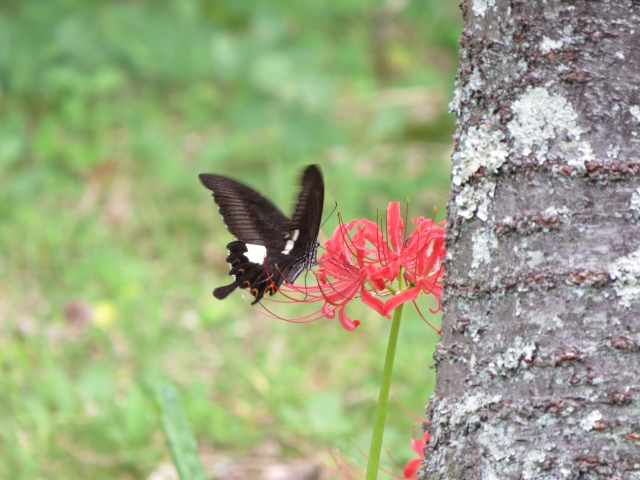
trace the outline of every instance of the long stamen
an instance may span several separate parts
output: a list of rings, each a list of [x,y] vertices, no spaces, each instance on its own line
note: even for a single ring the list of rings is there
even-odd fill
[[[311,287],[303,289],[298,288],[295,284],[287,284],[287,287],[294,293],[304,294],[305,296],[304,300],[288,295],[288,290],[282,287],[282,286],[278,288],[278,292],[283,296],[290,301],[286,301],[270,298],[265,298],[266,301],[277,303],[288,303],[295,302],[293,303],[319,301],[322,299],[317,296],[311,295],[312,290]]]
[[[384,450],[387,455],[398,469],[402,470],[402,466],[398,463],[392,455],[388,448],[384,444],[383,446]],[[397,477],[394,473],[384,470],[386,469],[381,469],[381,470],[390,475],[396,478],[403,478],[401,477]]]
[[[336,294],[344,298],[342,300],[348,300],[354,297],[355,293],[360,289],[364,280],[355,284],[350,288],[348,289],[348,293],[344,293],[335,289],[333,285],[330,282],[329,284]],[[325,301],[333,306],[338,307],[342,305],[341,303],[337,303],[336,301],[329,298],[325,293],[325,292],[319,284],[319,289]],[[350,292],[353,295],[349,295]]]
[[[418,416],[407,408],[404,404],[397,399],[393,393],[392,395],[392,399],[396,401],[397,405],[408,415],[418,422],[422,422],[424,419]],[[415,436],[415,430],[414,432],[414,438]]]
[[[390,242],[388,230],[389,214],[389,208],[387,207],[385,216],[382,219],[384,223],[382,231],[386,233],[385,244],[385,245],[389,252],[390,253],[392,252],[391,245],[389,245],[389,240]],[[393,252],[396,253],[398,252]]]
[[[320,265],[332,259],[333,260],[338,261],[337,259],[333,257],[325,258],[323,260],[322,256],[318,262],[318,265]],[[327,249],[326,247],[322,247],[329,253],[334,255],[339,258],[340,254],[340,253],[333,250]],[[349,265],[343,262],[339,262],[345,265]]]
[[[357,478],[364,478],[364,475],[343,458],[339,459],[330,451],[330,454],[333,460],[336,467],[339,471],[342,476],[347,480],[354,480]]]
[[[293,323],[310,323],[314,321],[318,320],[324,317],[324,314],[319,310],[310,314],[294,319],[282,317],[277,315],[272,312],[265,306],[261,302],[259,305],[263,311],[261,311],[255,306],[250,303],[243,295],[242,297],[244,301],[250,305],[252,309],[262,314],[272,318]],[[316,318],[312,318],[313,316],[317,316]]]
[[[388,265],[387,255],[388,245],[386,240],[384,236],[383,221],[383,217],[378,215],[376,225],[376,238],[378,245],[378,252],[380,263],[384,266]],[[378,239],[378,233],[381,236]],[[380,222],[378,226],[378,221]]]
[[[344,244],[348,246],[348,250],[353,257],[357,257],[357,254],[355,252],[357,252],[357,247],[350,236],[345,224],[343,220],[340,211],[338,215],[340,222],[340,229],[343,236],[343,240]],[[348,242],[344,240],[345,234],[348,239]],[[352,247],[354,251],[352,252],[351,249]]]
[[[441,335],[441,330],[432,325],[423,315],[420,310],[415,300],[412,301],[418,313],[425,323],[431,328],[439,335]]]
[[[432,279],[431,284],[431,288],[428,290],[423,290],[424,292],[428,294],[432,293],[432,292],[436,285],[438,285],[438,281],[441,275],[443,269],[443,265],[440,265],[437,272],[429,277],[430,278]]]
[[[306,284],[304,289],[299,289],[294,283],[290,282],[281,270],[277,264],[275,264],[275,267],[278,272],[284,279],[285,284],[293,291],[297,293],[305,293],[305,299],[303,300],[297,299],[286,294],[282,287],[276,287],[277,291],[281,293],[286,298],[294,302],[305,301],[311,289],[306,287]],[[276,285],[269,271],[267,269],[266,273],[272,285]],[[278,303],[287,303],[278,300],[270,299],[264,299]],[[317,297],[313,297],[314,301],[320,299]]]
[[[352,237],[350,231],[355,225],[358,230],[355,234],[359,240],[363,234],[360,228],[366,229],[366,227],[356,224],[348,228],[342,221],[340,228],[340,233],[342,238],[342,242],[351,257],[353,262],[354,257],[359,263],[370,264],[378,262],[379,255],[372,258],[370,252],[366,245],[359,247],[355,240],[356,236]],[[339,251],[336,255],[340,255]]]
[[[308,303],[317,301],[321,301],[322,299],[319,295],[315,295],[316,289],[319,287],[306,287],[303,289],[294,284],[287,284],[286,288],[280,287],[278,291],[290,301],[290,302],[279,300],[270,298],[265,300],[276,303],[291,303],[291,302],[298,303],[304,302]],[[287,295],[285,292],[288,292],[305,295],[304,299],[302,299]]]
[[[441,284],[441,275],[444,268],[441,264],[440,267],[433,283],[433,287],[431,289],[428,293],[431,293],[435,287],[435,285]],[[429,309],[430,313],[434,314],[442,310],[442,306],[441,303],[440,298],[441,297],[437,296],[438,304],[438,308],[435,310]]]
[[[342,297],[342,298],[346,300],[352,297],[346,295],[334,286],[334,282],[329,282],[328,284],[333,292],[335,294]],[[327,295],[321,286],[319,289],[324,300],[333,305],[339,306],[340,304],[336,303],[335,301],[331,301],[329,300]]]
[[[389,262],[388,259],[390,252],[390,248],[388,243],[388,239],[386,233],[387,232],[386,225],[386,218],[388,212],[384,216],[380,216],[380,233],[383,247],[382,248],[383,253],[384,257],[384,265],[387,266]]]
[[[419,250],[420,241],[421,227],[419,224],[414,233],[414,235],[417,230],[417,238],[415,244],[416,253],[414,259],[414,273],[413,271],[414,278],[417,278],[417,274],[419,257]]]
[[[332,257],[330,257],[323,260],[322,259],[322,263],[333,263],[333,264],[342,268],[346,271],[359,271],[359,268],[356,267],[347,263],[339,261],[339,260]]]
[[[266,307],[263,304],[262,307],[267,313],[271,317],[291,323],[310,323],[314,321],[318,320],[324,317],[321,311],[317,311],[307,315],[297,318],[286,318],[278,316],[272,312]]]

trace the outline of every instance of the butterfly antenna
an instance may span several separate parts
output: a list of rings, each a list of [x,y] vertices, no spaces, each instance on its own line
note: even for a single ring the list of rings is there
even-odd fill
[[[327,217],[322,223],[320,227],[321,229],[324,225],[329,219],[333,214],[337,208],[337,201],[334,201],[334,207]]]

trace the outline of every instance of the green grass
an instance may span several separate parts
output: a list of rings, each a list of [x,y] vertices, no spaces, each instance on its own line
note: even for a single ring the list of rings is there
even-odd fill
[[[411,197],[411,216],[429,216],[437,204],[441,220],[449,178],[449,145],[454,119],[445,112],[455,73],[459,16],[456,5],[434,0],[408,3],[397,11],[372,0],[284,2],[264,2],[23,0],[2,2],[0,12],[0,338],[0,477],[16,479],[144,479],[162,462],[170,459],[151,385],[166,379],[179,387],[180,402],[201,448],[229,458],[240,458],[268,439],[280,443],[285,457],[326,457],[327,447],[338,448],[350,459],[367,450],[389,322],[365,310],[350,312],[364,323],[350,334],[333,319],[298,326],[256,315],[238,294],[220,303],[210,291],[226,281],[225,247],[229,239],[208,192],[197,181],[197,173],[214,172],[234,176],[260,190],[289,213],[294,202],[297,174],[306,163],[321,163],[325,176],[327,214],[335,202],[345,218],[372,217],[390,201]],[[412,456],[408,443],[417,423],[399,405],[420,415],[430,393],[434,375],[428,367],[436,338],[409,307],[402,325],[392,391],[399,402],[392,403],[385,444],[400,462]],[[329,236],[337,222],[334,215],[322,229]],[[283,315],[301,314],[305,307],[297,305]]]

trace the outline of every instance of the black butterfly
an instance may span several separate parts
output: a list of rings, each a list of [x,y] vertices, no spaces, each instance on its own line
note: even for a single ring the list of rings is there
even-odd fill
[[[251,188],[227,177],[213,174],[199,174],[200,180],[205,187],[213,191],[213,197],[228,229],[236,239],[227,245],[229,255],[226,260],[230,267],[229,275],[234,277],[234,283],[214,289],[213,295],[219,299],[224,299],[237,288],[248,288],[255,299],[253,304],[259,302],[267,292],[272,296],[284,281],[293,282],[304,268],[309,269],[317,263],[316,256],[319,244],[318,238],[324,199],[324,185],[320,167],[310,164],[303,173],[298,201],[291,220],[282,214],[271,202]]]

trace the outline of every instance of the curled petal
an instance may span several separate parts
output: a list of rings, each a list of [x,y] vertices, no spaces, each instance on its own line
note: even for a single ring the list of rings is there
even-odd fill
[[[333,308],[327,303],[326,303],[322,306],[321,311],[324,317],[331,319],[335,318],[335,308]]]
[[[411,442],[411,447],[415,453],[419,455],[421,457],[423,457],[424,453],[424,449],[426,445],[426,441],[422,439],[412,439]]]
[[[360,292],[362,301],[368,306],[380,314],[386,316],[383,312],[384,312],[384,302],[377,298],[373,295],[366,289],[364,284]]]
[[[416,287],[412,287],[404,291],[396,293],[397,294],[391,296],[386,302],[384,302],[372,294],[363,286],[360,292],[362,301],[371,308],[383,316],[388,317],[395,308],[397,308],[400,304],[414,300],[420,294],[420,288]]]
[[[347,317],[345,313],[345,306],[341,306],[338,310],[338,314],[339,320],[342,326],[348,331],[353,331],[362,323],[358,320],[352,320]]]
[[[407,479],[411,479],[415,478],[415,475],[421,464],[422,460],[421,458],[417,458],[409,461],[406,465],[403,472],[403,478]]]

